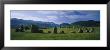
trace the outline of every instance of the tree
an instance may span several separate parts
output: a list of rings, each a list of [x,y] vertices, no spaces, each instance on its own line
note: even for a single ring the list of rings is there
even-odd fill
[[[15,29],[15,32],[19,32],[20,30],[19,29],[19,25],[17,25]]]
[[[31,27],[32,25],[31,30],[31,32],[34,33],[38,32],[39,28],[37,25],[32,24]]]
[[[24,26],[22,25],[18,25],[15,30],[15,32],[24,32]]]
[[[54,28],[54,33],[57,33],[57,27]]]
[[[30,28],[27,26],[25,26],[25,30],[29,30]]]
[[[24,26],[22,24],[20,27],[20,32],[24,32]]]
[[[17,28],[16,27],[15,32],[19,32],[19,29]]]

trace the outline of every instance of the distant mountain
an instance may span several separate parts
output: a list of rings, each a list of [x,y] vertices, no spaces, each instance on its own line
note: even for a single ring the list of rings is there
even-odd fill
[[[60,27],[58,26],[62,27],[75,26],[76,25],[88,27],[95,27],[100,26],[100,21],[89,20],[87,21],[80,21],[69,24],[67,23],[63,23],[59,25],[54,23],[55,22],[46,22],[38,21],[26,20],[13,18],[11,20],[11,28],[15,28],[16,26],[21,24],[25,25],[29,25],[28,26],[32,24],[38,25],[40,28],[44,28],[53,27]]]
[[[72,25],[76,25],[89,27],[95,27],[100,26],[100,21],[89,20],[87,21],[80,21],[73,23],[72,24]]]
[[[67,23],[64,23],[60,24],[60,27],[70,26],[71,25]]]
[[[38,21],[26,20],[13,18],[11,20],[11,28],[15,28],[16,26],[21,24],[25,25],[29,25],[33,24],[37,25],[41,28],[52,27],[59,26],[59,25],[52,22],[46,22]]]

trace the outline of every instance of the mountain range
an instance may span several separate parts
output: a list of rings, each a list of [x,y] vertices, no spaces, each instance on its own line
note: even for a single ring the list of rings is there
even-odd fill
[[[63,23],[59,25],[60,24],[56,24],[53,22],[44,22],[40,21],[26,20],[14,18],[11,18],[11,28],[15,28],[16,26],[21,24],[25,25],[29,25],[33,24],[37,25],[41,28],[54,27],[67,26],[76,25],[89,27],[93,27],[100,26],[100,21],[89,20],[87,21],[78,21],[70,24],[66,23]]]

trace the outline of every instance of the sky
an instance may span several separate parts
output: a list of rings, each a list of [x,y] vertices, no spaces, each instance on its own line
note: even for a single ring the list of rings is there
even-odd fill
[[[53,22],[57,24],[66,23],[71,23],[79,21],[84,21],[91,20],[100,21],[100,10],[11,10],[11,18],[14,18],[26,20],[40,21],[47,22]]]

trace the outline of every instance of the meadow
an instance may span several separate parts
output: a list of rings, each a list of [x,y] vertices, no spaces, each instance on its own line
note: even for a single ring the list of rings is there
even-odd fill
[[[52,32],[53,30],[53,28],[43,29],[42,29],[44,33],[32,33],[30,32],[32,31],[28,30],[25,32],[15,32],[15,29],[11,29],[11,40],[100,40],[100,27],[94,27],[94,32],[87,33],[89,32],[85,33],[85,32],[83,33],[79,33],[78,34],[77,29],[69,28],[58,28],[58,32],[57,30],[58,33],[57,34]],[[61,31],[64,31],[64,33],[59,32]],[[72,31],[76,31],[77,32],[72,32]]]

